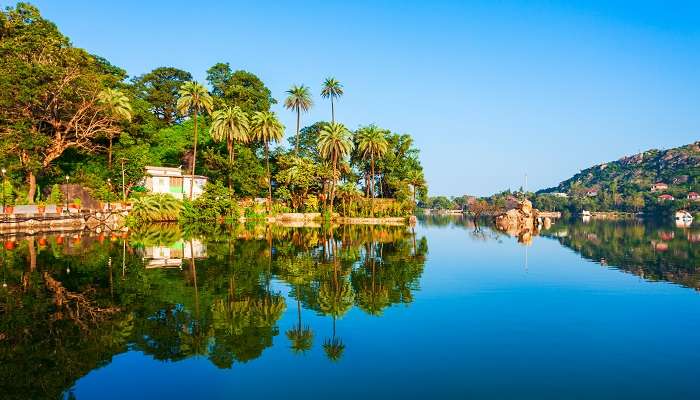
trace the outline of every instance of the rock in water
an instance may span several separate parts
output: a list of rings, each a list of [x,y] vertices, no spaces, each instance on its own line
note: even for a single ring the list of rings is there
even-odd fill
[[[496,227],[500,230],[517,237],[527,239],[520,242],[522,243],[529,244],[533,235],[538,234],[538,228],[537,217],[540,212],[532,207],[532,203],[528,200],[524,200],[518,204],[517,208],[511,209],[495,217]]]

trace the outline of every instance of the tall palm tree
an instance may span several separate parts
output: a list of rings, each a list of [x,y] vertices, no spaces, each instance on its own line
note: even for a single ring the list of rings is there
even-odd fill
[[[212,125],[210,129],[210,133],[215,141],[221,141],[226,140],[226,143],[229,156],[229,169],[233,166],[235,157],[234,150],[234,142],[246,143],[250,140],[249,133],[249,120],[247,115],[240,107],[236,106],[232,107],[229,106],[225,108],[214,112],[213,117]],[[229,189],[231,189],[231,177],[229,172],[228,183]]]
[[[335,123],[334,112],[334,99],[341,97],[344,93],[343,87],[341,83],[333,77],[329,77],[325,79],[323,84],[323,88],[320,95],[324,98],[331,98],[332,114],[332,122]]]
[[[302,84],[301,86],[293,85],[290,89],[286,91],[289,95],[285,100],[284,105],[287,109],[296,111],[297,115],[296,134],[296,142],[295,151],[298,155],[299,147],[300,121],[300,115],[302,111],[306,112],[313,106],[313,102],[311,96],[310,88]]]
[[[357,133],[357,137],[358,149],[363,159],[370,159],[370,193],[373,200],[375,196],[374,190],[375,182],[375,159],[380,158],[388,151],[388,144],[385,131],[374,125],[371,125],[360,129]],[[372,200],[372,214],[374,201]]]
[[[254,140],[262,142],[264,145],[265,150],[267,174],[268,188],[268,212],[271,208],[272,197],[271,192],[271,181],[269,161],[269,143],[273,141],[278,142],[281,140],[284,134],[284,127],[277,118],[274,112],[265,111],[263,112],[255,112],[251,120],[251,133]]]
[[[194,136],[193,159],[191,169],[191,177],[189,198],[192,199],[196,161],[198,133],[198,115],[201,110],[211,114],[213,106],[213,99],[204,86],[197,82],[193,81],[189,81],[184,83],[180,88],[179,93],[179,97],[177,103],[177,108],[181,115],[187,115],[192,114],[194,126]]]
[[[98,101],[109,115],[117,120],[122,120],[131,121],[132,113],[131,105],[128,98],[124,93],[117,89],[108,88],[100,92],[98,96]],[[112,146],[114,134],[111,131],[108,136],[109,141],[108,156],[108,168],[111,169],[112,165]]]
[[[354,147],[351,134],[343,124],[335,123],[328,124],[320,131],[318,139],[318,146],[321,157],[322,157],[331,163],[333,174],[330,193],[330,212],[332,217],[333,209],[333,204],[335,193],[335,183],[337,179],[337,171],[339,161],[348,156]]]

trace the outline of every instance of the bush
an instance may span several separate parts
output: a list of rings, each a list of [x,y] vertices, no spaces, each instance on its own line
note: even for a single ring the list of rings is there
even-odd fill
[[[9,179],[4,181],[2,185],[2,194],[4,198],[4,201],[6,205],[14,205],[15,203],[15,199],[16,193],[13,186],[11,181]]]
[[[130,215],[136,223],[143,222],[177,221],[183,208],[181,201],[168,194],[151,194],[134,199],[132,210]]]
[[[60,187],[58,184],[54,184],[52,187],[49,197],[49,203],[52,204],[60,204],[63,200],[63,194],[60,189]]]
[[[307,212],[311,213],[318,212],[319,208],[319,202],[318,198],[314,195],[309,195],[304,202],[304,211]]]
[[[233,196],[232,191],[225,187],[219,182],[215,183],[207,183],[202,194],[192,202],[188,201],[184,202],[181,219],[192,221],[216,221],[224,219],[237,219],[240,215],[240,210]]]

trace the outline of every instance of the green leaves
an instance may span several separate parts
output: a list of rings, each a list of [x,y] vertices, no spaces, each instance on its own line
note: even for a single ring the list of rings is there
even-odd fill
[[[193,112],[201,110],[211,113],[213,108],[213,99],[205,87],[199,83],[194,81],[184,82],[178,93],[180,97],[177,102],[177,108],[181,115],[188,115]]]
[[[275,142],[279,142],[282,138],[284,134],[284,127],[277,118],[274,112],[264,111],[260,112],[255,112],[251,120],[251,128],[252,138],[257,141],[265,143]]]
[[[350,154],[354,146],[351,133],[349,131],[343,124],[337,123],[329,123],[319,132],[318,142],[319,152],[324,159],[331,161],[337,161],[346,157]]]
[[[341,83],[333,77],[330,77],[325,79],[323,84],[323,88],[320,95],[324,98],[336,98],[341,97],[344,93],[343,87]]]
[[[288,90],[286,92],[289,96],[285,99],[284,106],[288,109],[298,112],[302,111],[306,112],[313,106],[313,102],[311,96],[310,87],[302,85],[294,85]]]

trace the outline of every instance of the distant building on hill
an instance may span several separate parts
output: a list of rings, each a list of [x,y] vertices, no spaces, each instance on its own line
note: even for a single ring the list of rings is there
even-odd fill
[[[661,191],[668,190],[669,186],[665,183],[661,182],[657,182],[651,186],[651,192],[656,192]]]
[[[596,189],[590,189],[586,191],[586,196],[591,197],[596,197],[598,194],[598,190]]]
[[[196,198],[203,193],[203,188],[209,178],[198,175],[183,175],[181,168],[149,166],[145,166],[145,176],[143,186],[149,191],[153,193],[169,194],[176,198],[180,199],[189,198],[190,187],[194,181],[192,191],[192,197]]]
[[[672,201],[676,199],[671,195],[667,194],[663,194],[659,196],[658,195],[658,200],[661,201]]]
[[[699,194],[696,192],[690,192],[689,194],[688,192],[687,199],[689,200],[696,201],[700,200],[700,194]]]

